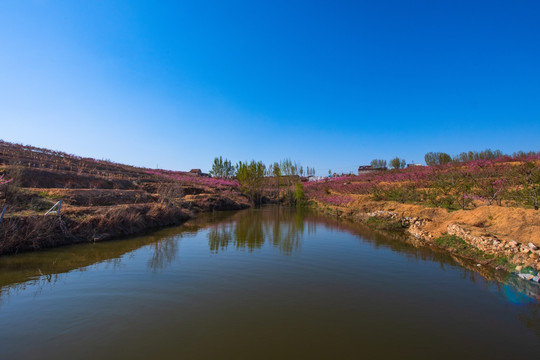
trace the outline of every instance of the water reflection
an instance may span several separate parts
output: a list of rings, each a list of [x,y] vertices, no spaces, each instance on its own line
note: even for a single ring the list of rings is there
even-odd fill
[[[415,239],[401,233],[395,233],[371,229],[360,224],[345,222],[339,222],[346,226],[340,227],[340,231],[347,231],[359,236],[361,241],[370,243],[376,248],[385,247],[416,260],[437,262],[441,269],[454,268],[459,267],[462,279],[478,284],[487,284],[490,291],[508,303],[519,304],[540,303],[540,284],[524,280],[512,274],[486,266],[479,266],[475,262],[458,257],[439,249],[430,247]]]
[[[103,266],[104,269],[117,270],[121,269],[137,250],[148,245],[152,255],[147,266],[155,271],[162,270],[176,258],[179,236],[175,228],[161,230],[151,235],[130,239],[91,244],[85,244],[61,247],[34,253],[25,253],[14,256],[8,256],[0,257],[0,307],[4,298],[30,288],[38,295],[45,287],[54,285],[64,280],[69,273],[90,271],[97,266]]]
[[[398,233],[386,233],[345,221],[339,221],[310,212],[273,207],[239,212],[205,214],[182,226],[131,239],[61,248],[39,253],[0,258],[1,291],[10,297],[0,309],[0,358],[62,358],[91,358],[146,357],[169,358],[219,358],[234,353],[236,358],[251,358],[260,353],[261,339],[273,339],[266,356],[277,359],[285,353],[292,357],[341,358],[357,357],[359,346],[367,357],[386,358],[429,358],[502,357],[527,358],[536,354],[535,341],[540,328],[540,304],[534,301],[535,288],[511,276],[472,264],[436,251]]]
[[[270,244],[274,247],[279,249],[284,255],[289,255],[294,251],[299,249],[303,238],[305,234],[310,235],[315,233],[316,225],[316,221],[306,216],[306,211],[302,210],[296,211],[287,208],[274,207],[260,211],[245,213],[238,213],[231,217],[209,227],[208,236],[210,252],[216,253],[227,250],[230,244],[237,249],[244,249],[251,251],[262,248],[264,244]]]
[[[179,236],[165,238],[148,246],[152,254],[147,265],[155,272],[162,271],[175,260],[178,254],[178,246],[181,235],[177,235]]]
[[[215,225],[211,227],[208,234],[210,251],[217,254],[220,250],[224,251],[233,240],[233,235],[235,227],[233,223],[225,223],[221,224]]]
[[[540,286],[504,272],[485,267],[477,267],[476,264],[427,247],[403,234],[374,230],[357,223],[333,219],[308,210],[297,210],[279,207],[270,207],[262,209],[234,212],[220,212],[204,214],[180,227],[165,229],[146,236],[101,243],[71,246],[35,253],[29,253],[0,258],[0,307],[3,298],[32,286],[38,294],[44,286],[50,286],[64,279],[66,274],[75,271],[89,271],[95,266],[106,266],[104,268],[119,269],[130,261],[131,257],[142,247],[147,254],[146,267],[154,273],[162,272],[179,258],[181,240],[186,237],[194,237],[203,232],[207,238],[209,251],[214,254],[235,250],[251,252],[262,249],[265,245],[278,249],[281,254],[289,256],[300,250],[304,241],[316,233],[318,227],[333,231],[344,232],[355,235],[359,243],[368,244],[374,249],[388,249],[414,261],[426,261],[439,263],[441,269],[459,268],[462,278],[486,287],[494,294],[511,304],[526,304],[540,302]]]

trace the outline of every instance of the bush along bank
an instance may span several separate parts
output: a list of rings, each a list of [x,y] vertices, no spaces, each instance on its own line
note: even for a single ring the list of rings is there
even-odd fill
[[[525,243],[512,240],[505,240],[491,234],[476,235],[459,224],[453,223],[447,224],[446,231],[441,234],[430,231],[434,222],[440,221],[436,218],[424,218],[416,216],[407,216],[394,211],[380,210],[368,212],[359,211],[351,207],[311,202],[312,206],[326,214],[332,216],[348,218],[354,221],[361,222],[371,227],[384,230],[399,230],[404,231],[421,244],[446,251],[457,257],[476,262],[478,268],[483,266],[514,273],[522,279],[540,283],[540,249],[534,244],[529,242]]]
[[[118,206],[91,211],[87,214],[68,212],[62,215],[49,215],[15,216],[4,219],[0,227],[0,255],[12,254],[71,244],[100,241],[142,233],[148,230],[166,226],[179,225],[192,217],[193,213],[173,206],[161,204],[145,204],[141,205]]]

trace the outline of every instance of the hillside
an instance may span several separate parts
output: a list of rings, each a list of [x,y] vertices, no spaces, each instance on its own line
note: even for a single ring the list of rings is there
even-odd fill
[[[518,266],[540,270],[540,212],[537,207],[540,191],[540,154],[518,157],[502,157],[488,161],[457,162],[439,166],[427,166],[377,172],[357,176],[333,178],[305,184],[305,196],[321,210],[335,215],[348,217],[375,225],[404,228],[413,236],[432,246],[440,247],[480,262],[500,265],[508,270]]]
[[[93,241],[142,232],[150,228],[181,223],[198,212],[215,210],[240,209],[249,206],[246,198],[242,195],[236,182],[219,180],[200,176],[186,172],[155,170],[120,164],[109,161],[84,158],[62,152],[0,141],[0,174],[7,183],[0,185],[0,205],[7,205],[7,210],[0,226],[0,254],[12,253],[69,243]],[[62,200],[61,213],[45,215],[59,200]]]

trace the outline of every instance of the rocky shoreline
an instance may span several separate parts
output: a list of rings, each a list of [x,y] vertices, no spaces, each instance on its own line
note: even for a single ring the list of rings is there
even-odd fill
[[[390,228],[394,229],[397,223],[412,238],[424,245],[447,251],[458,257],[476,262],[478,267],[486,266],[516,274],[520,279],[540,283],[540,249],[533,243],[523,243],[513,240],[505,240],[488,233],[477,235],[460,224],[454,223],[447,225],[445,236],[454,236],[457,242],[449,242],[439,241],[442,237],[435,235],[426,229],[427,224],[438,220],[434,219],[410,216],[387,210],[378,210],[370,212],[361,212],[348,208],[316,203],[315,208],[327,214],[341,218],[345,218],[370,225],[374,219],[387,222]]]

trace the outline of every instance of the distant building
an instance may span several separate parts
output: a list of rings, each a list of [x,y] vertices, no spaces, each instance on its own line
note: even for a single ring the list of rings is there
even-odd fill
[[[200,177],[209,177],[209,174],[205,173],[202,172],[201,169],[191,169],[189,173],[190,175]]]
[[[360,175],[374,172],[381,171],[385,170],[385,168],[374,168],[370,165],[363,165],[358,167],[358,175]]]
[[[424,166],[421,164],[413,163],[411,164],[407,164],[407,168],[412,167],[420,167]]]

